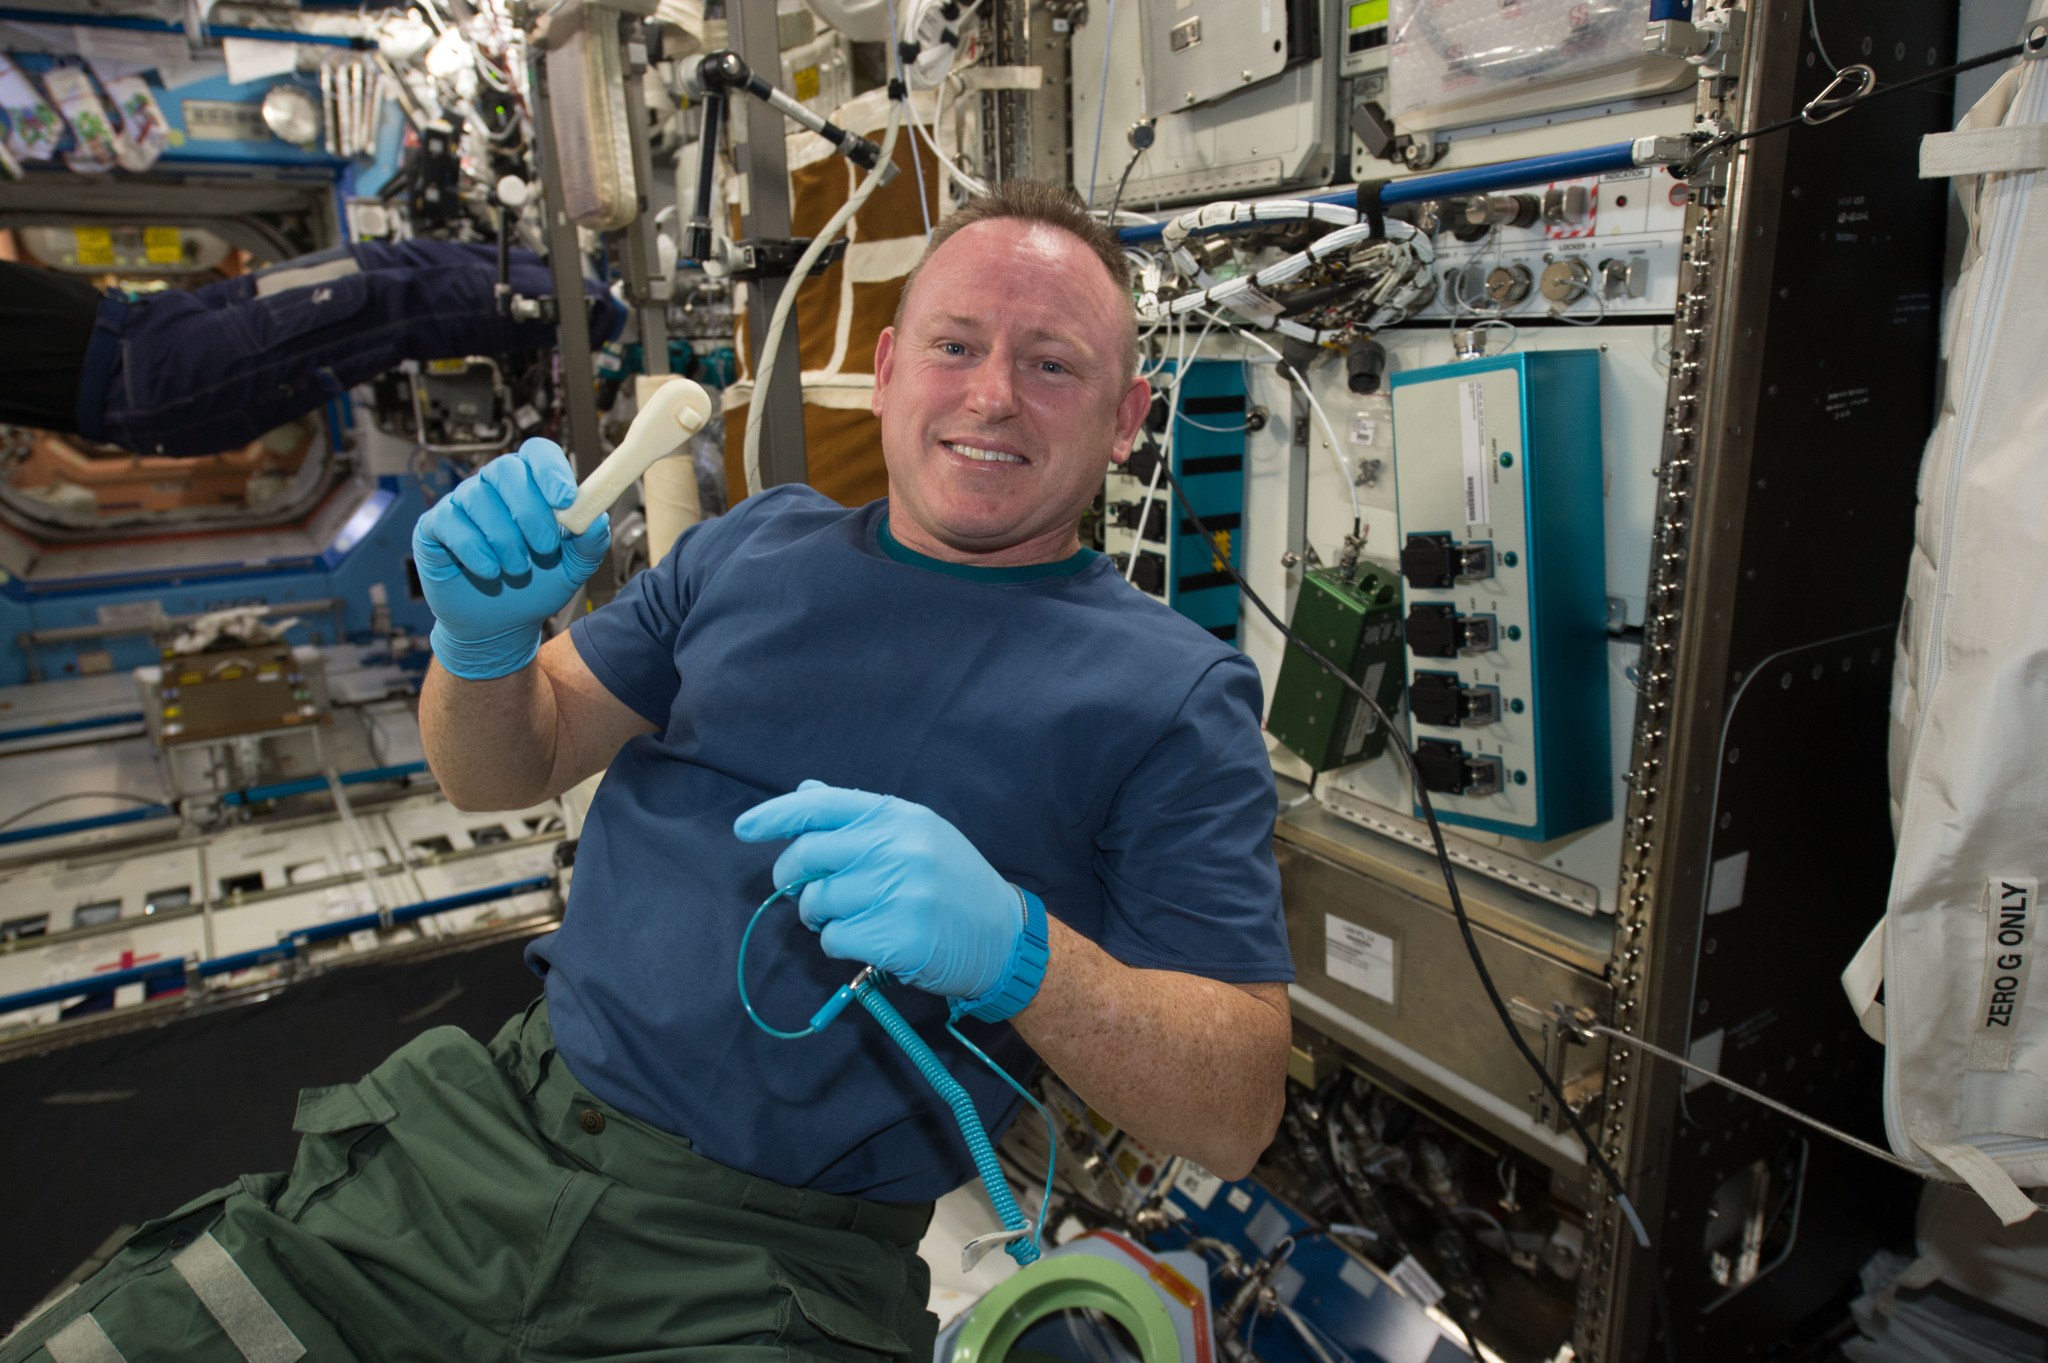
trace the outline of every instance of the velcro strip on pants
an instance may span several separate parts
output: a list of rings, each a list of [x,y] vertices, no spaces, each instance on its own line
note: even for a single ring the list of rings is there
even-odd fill
[[[249,1363],[293,1363],[307,1351],[238,1264],[210,1233],[203,1234],[174,1258],[172,1265]]]
[[[256,296],[262,298],[359,274],[362,268],[353,256],[344,254],[336,258],[307,265],[261,271],[255,277]]]
[[[92,1315],[86,1314],[76,1318],[68,1325],[45,1340],[43,1347],[55,1363],[125,1363],[124,1357]]]

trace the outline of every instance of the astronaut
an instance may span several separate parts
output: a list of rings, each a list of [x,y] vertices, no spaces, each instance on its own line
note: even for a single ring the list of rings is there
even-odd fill
[[[687,531],[664,561],[550,641],[541,629],[606,553],[607,523],[568,537],[553,519],[575,496],[567,460],[545,440],[490,463],[420,521],[414,552],[437,623],[420,724],[442,790],[462,808],[521,808],[601,771],[561,928],[528,948],[546,993],[486,1046],[449,1027],[417,1037],[361,1082],[304,1096],[297,1167],[216,1194],[149,1228],[21,1339],[108,1338],[127,1359],[173,1355],[234,1326],[319,1357],[752,1358],[930,1358],[936,1331],[918,1246],[936,1199],[974,1174],[951,1115],[881,1030],[857,1010],[801,1041],[776,1040],[747,1017],[735,978],[741,934],[763,900],[793,887],[798,906],[770,905],[747,950],[748,994],[761,1016],[795,1028],[864,963],[886,973],[890,996],[1000,1132],[1019,1099],[943,1030],[946,1020],[1020,1079],[1041,1062],[1135,1138],[1234,1178],[1248,1173],[1278,1124],[1290,1038],[1288,952],[1271,841],[1275,804],[1255,669],[1239,652],[1128,586],[1076,533],[1108,463],[1126,459],[1148,408],[1122,254],[1068,190],[1005,184],[940,225],[877,349],[875,398],[891,495],[849,510],[800,485],[775,488]]]

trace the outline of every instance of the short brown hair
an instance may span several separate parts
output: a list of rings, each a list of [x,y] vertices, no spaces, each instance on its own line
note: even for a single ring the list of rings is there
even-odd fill
[[[924,264],[951,236],[979,222],[1010,219],[1051,227],[1078,239],[1102,262],[1120,293],[1128,299],[1132,283],[1131,265],[1113,228],[1091,214],[1083,200],[1072,189],[1054,182],[1022,179],[994,183],[987,194],[975,197],[939,222],[930,233],[923,254],[904,279],[892,324],[901,327],[904,305]],[[1125,373],[1136,374],[1138,360],[1137,322],[1133,311],[1124,349]]]

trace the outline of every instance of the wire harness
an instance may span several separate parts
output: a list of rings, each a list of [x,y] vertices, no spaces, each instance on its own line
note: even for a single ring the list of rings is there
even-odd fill
[[[971,1270],[984,1254],[999,1245],[1022,1267],[1042,1257],[1046,1209],[1051,1206],[1058,1139],[1051,1117],[1041,1103],[957,1027],[966,1012],[961,1001],[951,1001],[946,1031],[1038,1112],[1046,1123],[1051,1150],[1038,1220],[1034,1223],[1020,1208],[970,1094],[948,1070],[929,1045],[884,995],[882,987],[889,977],[872,966],[862,968],[852,980],[835,991],[800,1030],[779,1029],[762,1018],[752,1004],[746,981],[746,958],[752,935],[765,912],[780,899],[794,897],[814,876],[775,890],[755,911],[743,933],[737,957],[736,974],[743,1010],[756,1027],[778,1040],[795,1041],[819,1034],[854,1000],[861,1003],[951,1111],[1004,1230],[972,1239],[963,1247],[962,1270]]]

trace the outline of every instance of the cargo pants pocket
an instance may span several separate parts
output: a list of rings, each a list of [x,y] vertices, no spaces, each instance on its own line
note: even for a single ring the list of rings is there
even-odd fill
[[[849,1363],[878,1359],[910,1359],[910,1348],[901,1336],[864,1310],[816,1288],[804,1286],[778,1274],[778,1284],[790,1296],[776,1341],[788,1349],[793,1359],[845,1361]]]
[[[273,1206],[279,1216],[296,1222],[308,1205],[342,1187],[360,1171],[364,1159],[387,1137],[387,1126],[398,1114],[390,1102],[369,1083],[361,1082],[302,1090],[293,1126],[302,1137],[292,1173]]]

